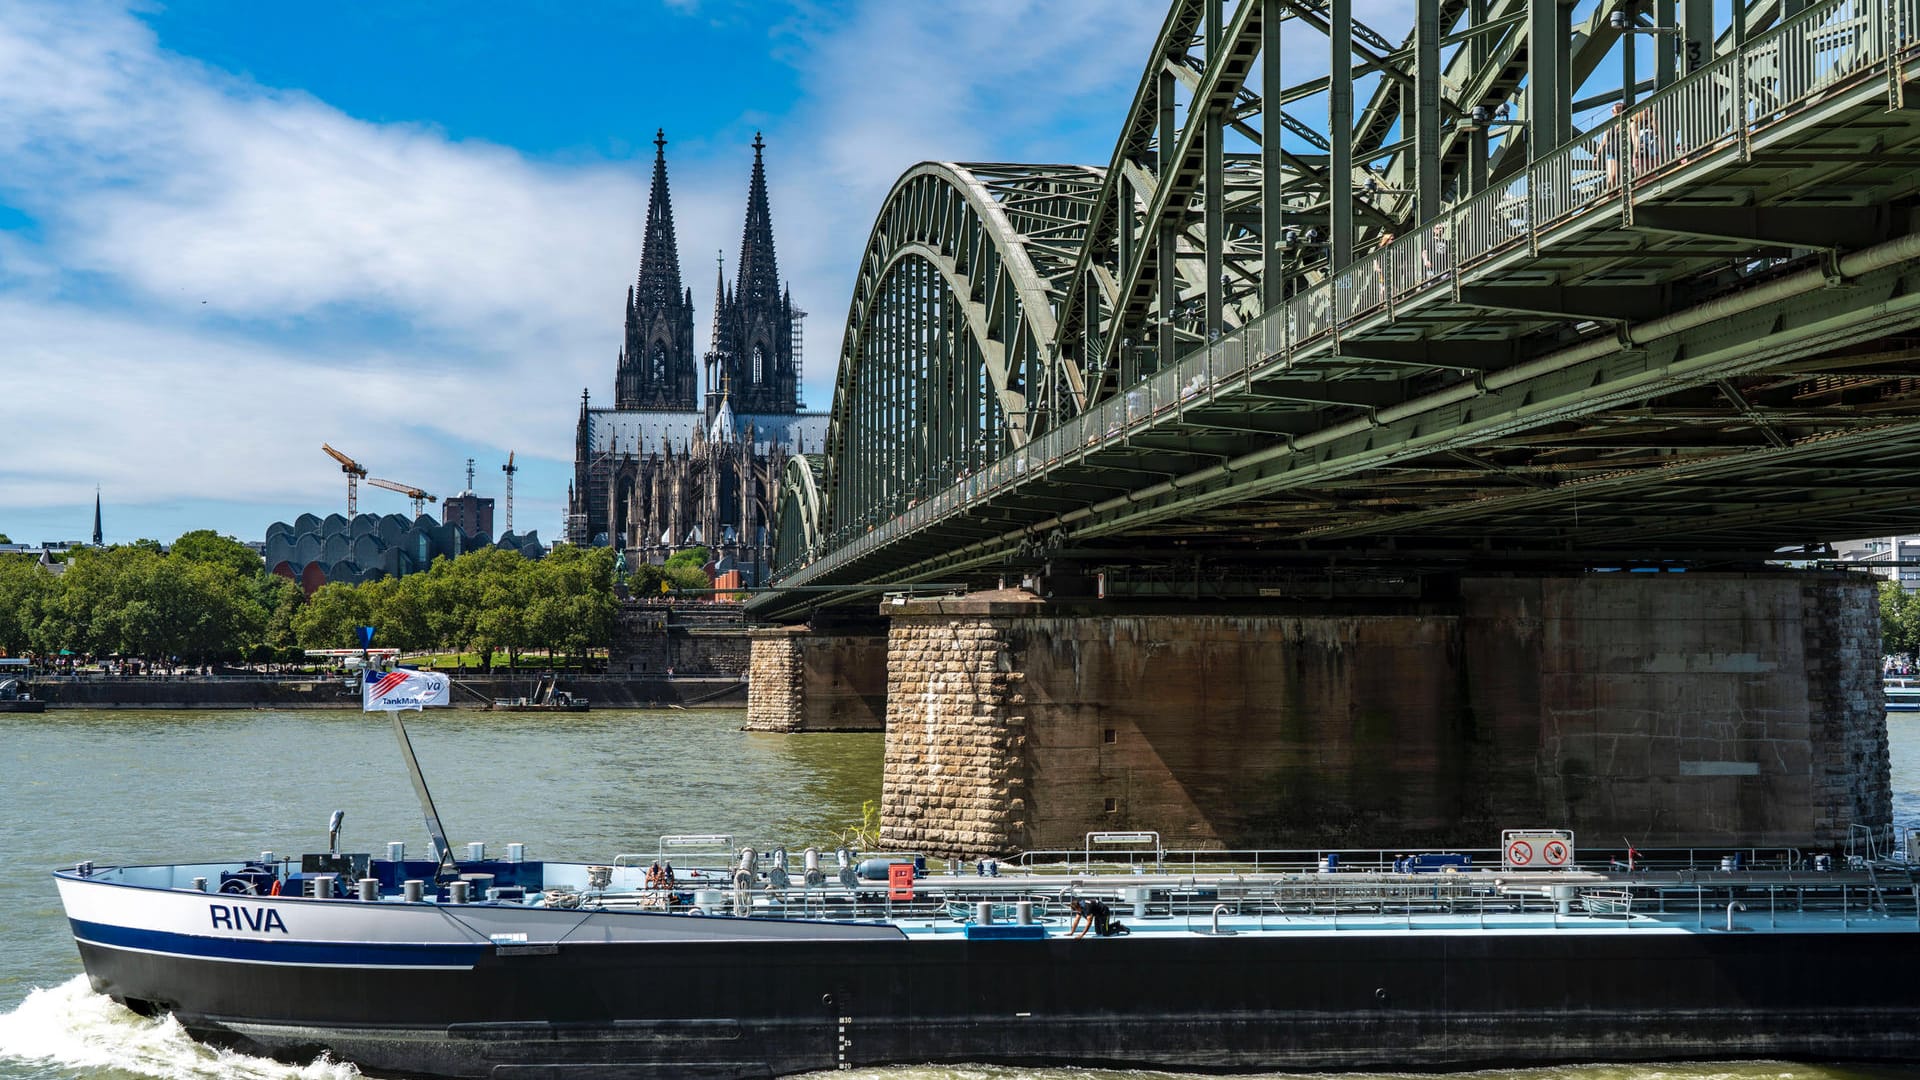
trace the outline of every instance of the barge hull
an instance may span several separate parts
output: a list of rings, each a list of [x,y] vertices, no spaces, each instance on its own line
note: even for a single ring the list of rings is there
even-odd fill
[[[486,950],[468,970],[375,969],[344,964],[260,964],[79,944],[93,987],[140,1010],[173,1012],[196,1037],[283,1059],[310,1060],[324,1050],[371,1073],[532,1080],[572,1077],[762,1077],[846,1066],[967,1062],[1208,1070],[1442,1068],[1516,1064],[1727,1058],[1912,1061],[1920,1058],[1920,982],[1896,976],[1920,961],[1920,935],[1912,927],[1871,930],[1857,923],[1846,932],[1679,932],[1660,926],[1569,932],[1342,932],[1242,937],[1176,934],[1103,939],[583,944]]]

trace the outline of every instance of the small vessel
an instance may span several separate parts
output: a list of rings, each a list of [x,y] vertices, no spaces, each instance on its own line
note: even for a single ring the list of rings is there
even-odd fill
[[[45,710],[46,704],[44,700],[33,697],[23,682],[17,679],[0,679],[0,713],[39,713]]]
[[[1920,1061],[1920,981],[1904,977],[1920,960],[1920,884],[1903,862],[1866,855],[1838,863],[1790,852],[1629,854],[1626,868],[1583,867],[1570,833],[1511,833],[1496,853],[1168,852],[1155,832],[1088,834],[1084,850],[942,865],[915,854],[761,850],[724,835],[662,836],[653,851],[575,863],[449,844],[397,710],[391,720],[429,829],[427,858],[394,841],[382,853],[342,851],[336,811],[322,851],[155,865],[76,864],[53,875],[92,988],[144,1014],[171,1013],[197,1039],[296,1062],[325,1052],[370,1074],[526,1080],[574,1076],[747,1078],[891,1064],[967,1062],[1227,1071],[1426,1068],[1740,1057]],[[411,694],[407,675],[371,674],[367,706],[445,699],[445,687]]]
[[[1920,678],[1910,677],[1888,676],[1883,679],[1887,711],[1892,712],[1920,711]]]
[[[527,697],[494,699],[489,706],[490,711],[537,712],[585,712],[590,710],[590,700],[559,689],[557,676],[544,676],[536,682],[533,692]]]

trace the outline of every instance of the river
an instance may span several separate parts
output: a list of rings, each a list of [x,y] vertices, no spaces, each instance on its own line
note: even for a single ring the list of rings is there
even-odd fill
[[[265,849],[289,854],[323,847],[329,812],[344,808],[343,848],[380,851],[390,839],[425,848],[421,818],[385,718],[340,712],[92,712],[75,710],[0,719],[0,899],[9,915],[0,926],[0,1080],[352,1080],[355,1069],[323,1060],[299,1067],[208,1049],[187,1038],[172,1021],[139,1018],[88,990],[47,871],[76,862],[170,862]],[[877,734],[769,735],[739,731],[743,713],[729,710],[499,715],[453,710],[411,720],[415,748],[454,844],[526,842],[530,856],[587,860],[654,851],[662,833],[728,833],[743,843],[830,846],[880,794],[883,737]],[[1920,1080],[1920,1071],[1755,1062],[1698,1065],[1592,1066],[1473,1074],[1498,1080],[1835,1080],[1874,1077]],[[831,1075],[876,1080],[1117,1080],[1158,1074],[1090,1070],[899,1067]],[[1920,717],[1894,717],[1890,726],[1897,822],[1920,826]]]

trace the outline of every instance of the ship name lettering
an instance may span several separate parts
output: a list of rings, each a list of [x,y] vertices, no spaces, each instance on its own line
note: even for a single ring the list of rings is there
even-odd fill
[[[218,904],[214,904],[209,907],[212,928],[260,932],[275,931],[285,934],[289,931],[279,912],[273,909],[258,909]]]

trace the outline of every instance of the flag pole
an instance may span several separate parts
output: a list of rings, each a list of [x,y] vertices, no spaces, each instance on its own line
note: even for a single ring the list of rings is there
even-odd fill
[[[388,706],[387,711],[414,790],[422,809],[437,864],[436,880],[445,880],[457,874],[457,866],[442,823],[400,715],[401,709]],[[369,650],[376,628],[369,626],[355,627],[362,655],[362,701],[364,710],[368,702],[368,674],[371,669]]]
[[[457,872],[450,845],[400,715],[401,709],[387,708],[392,723],[394,733],[409,773],[414,790],[422,808],[439,867],[438,876],[444,879]]]

